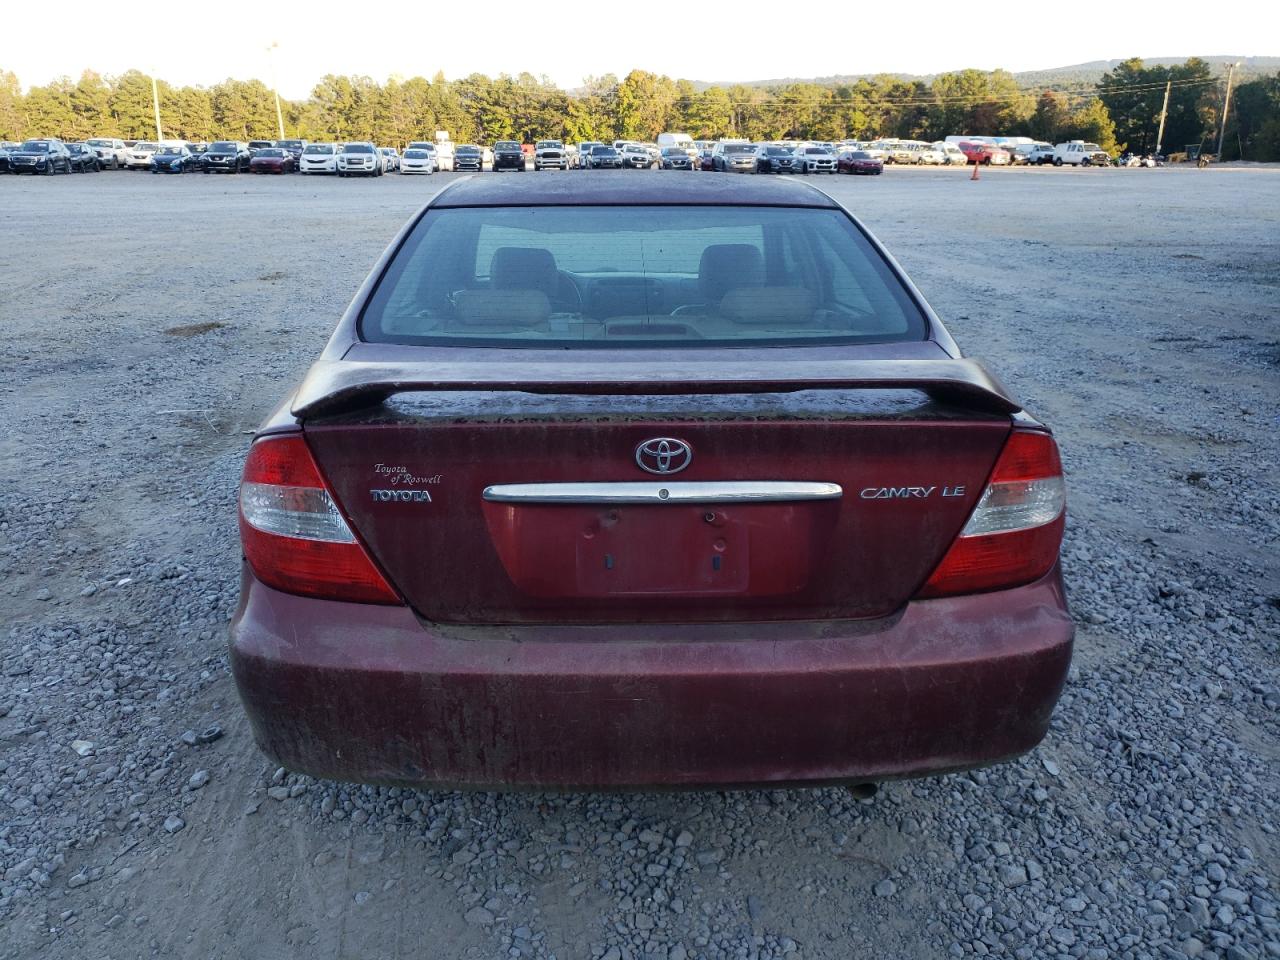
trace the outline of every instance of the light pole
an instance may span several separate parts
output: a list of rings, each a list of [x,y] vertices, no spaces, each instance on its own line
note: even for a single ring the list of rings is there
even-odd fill
[[[271,55],[273,51],[277,50],[279,46],[278,42],[273,42],[267,49],[269,60],[271,67],[272,83],[278,126],[279,139],[284,140],[285,134],[282,113],[278,91],[278,81],[275,60]]]
[[[151,81],[157,142],[162,142],[163,138],[157,80],[154,71],[151,77]]]
[[[1221,159],[1231,95],[1233,75],[1238,63],[1229,64],[1220,131],[1218,142],[1217,156],[1220,161]]]

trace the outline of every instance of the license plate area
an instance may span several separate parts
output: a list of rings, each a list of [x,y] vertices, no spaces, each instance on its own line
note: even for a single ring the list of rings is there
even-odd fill
[[[839,501],[816,501],[795,503],[726,504],[603,504],[583,505],[484,503],[486,523],[506,573],[517,589],[529,597],[554,598],[777,596],[801,592],[813,580],[816,559],[827,552],[826,538],[838,519]]]

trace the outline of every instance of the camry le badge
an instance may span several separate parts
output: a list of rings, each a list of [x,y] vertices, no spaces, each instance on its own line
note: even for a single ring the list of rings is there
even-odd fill
[[[665,475],[677,473],[683,470],[690,464],[692,457],[692,449],[688,443],[674,438],[660,437],[644,441],[637,445],[635,452],[635,461],[641,469],[652,474]]]

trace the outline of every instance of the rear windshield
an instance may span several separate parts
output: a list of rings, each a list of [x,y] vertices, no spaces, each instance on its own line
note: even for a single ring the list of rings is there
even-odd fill
[[[428,211],[398,251],[361,315],[361,335],[368,341],[415,344],[553,347],[782,345],[923,339],[927,327],[919,309],[878,253],[845,214],[835,210],[778,207],[628,206],[535,207],[439,209]]]

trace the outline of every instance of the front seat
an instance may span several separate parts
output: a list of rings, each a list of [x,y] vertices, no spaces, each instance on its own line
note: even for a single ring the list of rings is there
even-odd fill
[[[743,287],[759,287],[764,285],[764,263],[760,250],[752,244],[720,244],[707,247],[702,254],[699,266],[699,287],[710,308],[717,308],[728,291]]]
[[[494,290],[534,290],[542,292],[552,304],[557,303],[561,277],[554,257],[549,250],[538,248],[502,247],[495,250],[490,264],[490,287]]]

